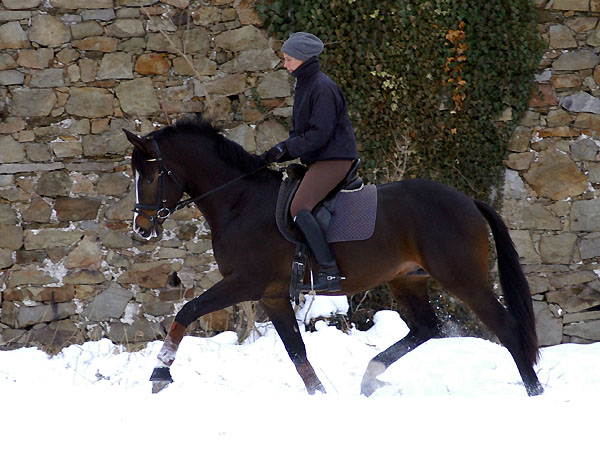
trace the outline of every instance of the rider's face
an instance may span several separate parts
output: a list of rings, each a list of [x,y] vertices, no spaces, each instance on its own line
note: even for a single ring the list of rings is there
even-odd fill
[[[293,72],[294,71],[304,62],[284,53],[284,66],[289,72]]]

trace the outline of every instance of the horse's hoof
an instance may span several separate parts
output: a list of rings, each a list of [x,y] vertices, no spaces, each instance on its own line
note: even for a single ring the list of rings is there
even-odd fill
[[[389,383],[383,382],[377,379],[373,379],[367,380],[363,379],[361,386],[361,394],[367,397],[369,397],[376,391],[381,388],[389,385]]]
[[[314,386],[307,389],[309,394],[310,395],[314,395],[317,391],[323,394],[327,394],[327,392],[324,386],[319,382],[319,384]]]
[[[361,394],[368,397],[372,395],[375,391],[388,384],[378,380],[376,377],[380,375],[386,370],[386,366],[382,363],[378,361],[373,360],[369,362],[361,383]]]
[[[529,386],[526,385],[526,389],[528,396],[532,397],[533,396],[537,396],[543,394],[544,390],[543,385],[542,387],[541,383],[537,382],[536,384]]]
[[[173,380],[170,373],[170,369],[167,367],[155,367],[149,381],[153,382],[152,383],[152,393],[155,394],[159,392],[168,386]]]
[[[152,394],[155,394],[161,391],[169,385],[171,383],[168,381],[153,381],[152,384]]]

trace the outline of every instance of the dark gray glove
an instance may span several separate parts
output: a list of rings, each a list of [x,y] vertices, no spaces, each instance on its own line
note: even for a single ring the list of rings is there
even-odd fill
[[[264,153],[259,156],[265,164],[276,162],[280,162],[292,159],[291,158],[288,152],[286,147],[285,142],[280,142],[274,146]]]

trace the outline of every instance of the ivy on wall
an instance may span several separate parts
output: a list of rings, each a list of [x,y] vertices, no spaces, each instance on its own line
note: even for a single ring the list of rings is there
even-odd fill
[[[508,140],[527,104],[534,72],[541,57],[542,47],[536,26],[536,10],[531,0],[491,0],[484,2],[463,0],[258,0],[257,5],[268,31],[278,39],[285,40],[292,31],[309,31],[320,37],[327,45],[321,58],[323,70],[337,82],[347,98],[364,165],[362,173],[375,182],[411,177],[422,177],[446,183],[474,197],[486,200],[500,179]],[[500,114],[510,111],[512,120],[499,123]]]
[[[321,59],[323,71],[336,81],[346,96],[363,163],[361,173],[375,183],[419,176],[442,182],[478,199],[490,201],[501,181],[508,141],[526,108],[532,87],[531,82],[543,52],[543,45],[537,30],[537,11],[532,0],[488,0],[484,2],[467,0],[257,0],[257,7],[271,35],[283,41],[294,31],[308,31],[320,37],[327,44]],[[434,286],[436,295],[432,301],[440,320],[447,330],[458,328],[461,332],[486,337],[490,335],[467,309]],[[384,288],[366,294],[367,303],[351,301],[352,320],[360,327],[368,327],[373,313],[380,309],[395,309],[394,302]]]

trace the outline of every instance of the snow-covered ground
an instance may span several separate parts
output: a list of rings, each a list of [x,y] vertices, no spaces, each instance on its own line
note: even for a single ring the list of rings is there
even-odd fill
[[[303,385],[274,330],[268,325],[240,346],[234,333],[227,332],[210,339],[185,337],[171,371],[176,382],[160,393],[152,396],[149,378],[162,342],[153,342],[140,352],[129,353],[107,340],[68,347],[53,358],[34,348],[0,352],[0,449],[4,451],[166,451],[170,450],[269,451],[524,451],[598,451],[598,413],[600,409],[600,343],[588,345],[566,344],[543,349],[538,374],[547,391],[541,396],[528,399],[511,357],[503,347],[481,339],[455,338],[432,340],[391,366],[381,378],[390,384],[368,398],[360,396],[360,381],[369,359],[408,331],[396,313],[382,312],[377,314],[375,327],[366,332],[354,330],[347,335],[321,322],[315,333],[303,333],[309,357],[329,394],[306,395]],[[335,311],[340,303],[331,303]]]

